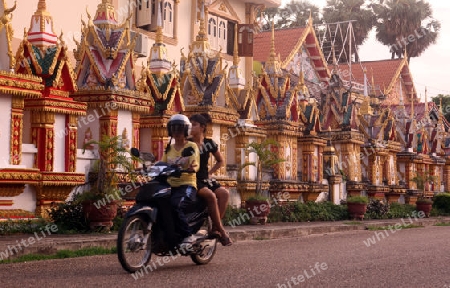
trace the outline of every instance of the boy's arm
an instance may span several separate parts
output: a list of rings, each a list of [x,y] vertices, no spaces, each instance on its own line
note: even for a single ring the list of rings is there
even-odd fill
[[[199,166],[200,160],[200,153],[198,148],[196,144],[195,143],[191,146],[194,148],[194,152],[189,158],[189,164],[190,162],[189,168],[196,172],[198,172],[200,165]]]

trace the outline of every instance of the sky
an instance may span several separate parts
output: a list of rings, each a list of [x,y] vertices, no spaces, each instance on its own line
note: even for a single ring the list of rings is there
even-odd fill
[[[427,90],[428,100],[439,94],[450,95],[450,73],[447,66],[450,62],[450,16],[450,1],[436,0],[428,0],[432,8],[434,18],[441,22],[441,27],[440,34],[438,37],[437,43],[430,46],[418,57],[411,58],[410,63],[410,69],[418,95],[423,99],[425,98],[425,86]],[[359,49],[361,61],[368,61],[390,59],[391,55],[388,47],[377,41],[375,37],[375,29],[370,34],[369,38]],[[320,7],[325,6],[327,0],[311,0],[309,1]],[[283,0],[282,3],[290,2],[290,0]]]

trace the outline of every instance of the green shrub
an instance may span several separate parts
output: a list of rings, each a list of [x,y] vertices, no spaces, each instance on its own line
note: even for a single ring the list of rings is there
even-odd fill
[[[58,227],[58,231],[62,233],[66,233],[87,232],[89,229],[88,220],[84,217],[81,203],[77,201],[67,201],[69,202],[60,203],[55,207],[51,208],[49,211],[49,216]]]
[[[439,193],[441,194],[437,194],[434,198],[433,204],[433,208],[437,209],[438,210],[443,213],[450,213],[450,193]]]
[[[415,211],[415,205],[405,204],[395,203],[391,203],[389,209],[388,213],[386,214],[387,218],[406,218],[412,215]]]
[[[389,205],[387,202],[386,204],[381,201],[377,199],[370,199],[370,200],[367,206],[367,210],[365,216],[365,218],[370,219],[383,219],[387,218],[387,214],[389,211]]]
[[[303,203],[299,202],[289,202],[282,205],[273,206],[268,216],[268,222],[297,222],[320,221],[337,221],[346,219],[348,217],[348,213],[346,207],[341,205],[335,205],[330,202],[322,202],[318,203],[312,202]]]
[[[369,200],[368,197],[364,196],[351,196],[349,197],[348,197],[346,202],[349,203],[353,203],[368,204]]]
[[[0,221],[0,235],[21,234],[31,234],[35,232],[45,231],[44,227],[50,223],[44,219],[38,218],[40,219],[26,220],[13,220],[9,219],[5,221]]]
[[[240,208],[235,208],[229,205],[226,210],[224,217],[222,220],[222,222],[224,226],[228,226],[234,223],[241,223],[238,225],[242,225],[249,224],[249,219],[250,217],[247,212],[246,209]],[[236,219],[240,221],[236,222]]]

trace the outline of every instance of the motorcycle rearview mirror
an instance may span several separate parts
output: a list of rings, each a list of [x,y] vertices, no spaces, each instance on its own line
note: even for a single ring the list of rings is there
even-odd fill
[[[192,147],[187,147],[183,149],[182,154],[181,156],[184,157],[188,157],[194,154],[195,152],[194,148]]]
[[[140,157],[140,153],[138,149],[134,147],[133,146],[130,150],[130,154],[136,157]]]
[[[151,152],[143,152],[141,153],[143,161],[153,162],[157,159],[156,158]]]

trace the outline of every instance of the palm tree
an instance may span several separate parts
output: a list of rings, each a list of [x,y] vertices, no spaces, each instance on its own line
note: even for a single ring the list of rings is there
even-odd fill
[[[373,12],[370,8],[364,6],[365,2],[364,0],[328,0],[326,5],[323,9],[323,20],[327,23],[334,23],[344,21],[349,21],[353,20],[352,24],[354,36],[354,39],[351,39],[352,43],[352,49],[354,49],[351,54],[355,56],[355,61],[359,61],[357,51],[353,48],[359,46],[364,43],[373,27],[376,22],[375,14]],[[345,35],[342,37],[337,37],[334,44],[336,51],[344,49],[346,53],[341,56],[340,62],[348,62],[350,57],[349,53],[348,38],[353,35],[348,35],[346,41],[344,41]],[[327,44],[323,46],[331,49],[331,39],[328,39]]]
[[[388,1],[379,0],[380,3],[374,3],[371,5],[377,17],[376,30],[376,38],[382,43],[389,46],[392,60],[395,56],[402,57],[406,48],[408,60],[412,57],[417,57],[431,45],[435,43],[440,30],[441,25],[439,21],[432,18],[432,9],[429,3],[419,0],[386,0]]]

